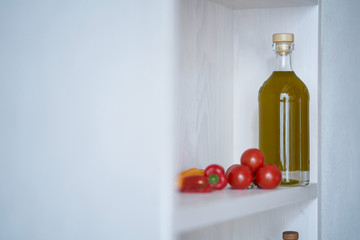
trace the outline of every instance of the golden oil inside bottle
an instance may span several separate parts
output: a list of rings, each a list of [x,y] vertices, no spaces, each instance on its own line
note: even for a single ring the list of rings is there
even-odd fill
[[[293,71],[274,71],[267,81],[263,85],[259,91],[259,144],[260,150],[265,154],[265,164],[276,164],[281,170],[283,177],[281,186],[290,186],[307,185],[309,182],[310,161],[309,156],[309,93],[307,88],[303,82],[297,77]]]

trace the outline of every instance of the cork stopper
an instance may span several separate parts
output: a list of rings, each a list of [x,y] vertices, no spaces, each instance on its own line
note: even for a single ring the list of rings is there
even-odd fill
[[[294,34],[290,33],[276,33],[278,34],[273,34],[273,47],[274,51],[282,56],[285,56],[292,52],[292,51],[294,48]]]
[[[298,240],[299,236],[298,232],[294,231],[287,231],[283,232],[283,239],[286,240]]]
[[[277,34],[273,34],[273,43],[284,42],[294,42],[294,34],[290,33],[275,33]]]

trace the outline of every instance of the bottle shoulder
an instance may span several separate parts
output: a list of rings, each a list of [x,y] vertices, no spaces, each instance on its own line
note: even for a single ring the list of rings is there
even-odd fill
[[[309,92],[305,84],[296,75],[293,71],[280,72],[274,71],[270,77],[264,82],[259,91],[259,95],[263,94],[268,95],[273,95],[286,94],[294,96],[300,96],[309,97]]]

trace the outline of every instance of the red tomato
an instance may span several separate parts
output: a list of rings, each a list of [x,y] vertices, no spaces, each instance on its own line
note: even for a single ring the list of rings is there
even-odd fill
[[[242,165],[244,165],[249,166],[253,173],[254,173],[261,167],[264,165],[265,159],[264,155],[259,149],[253,148],[245,151],[242,155],[240,161]]]
[[[256,174],[255,180],[255,184],[259,186],[260,188],[265,189],[272,189],[276,188],[280,184],[282,180],[282,176],[281,172],[277,166],[270,164],[266,165],[265,165],[258,170]]]
[[[231,185],[233,189],[244,189],[248,188],[251,184],[253,180],[253,174],[251,170],[248,166],[240,165],[236,166],[234,166],[229,173],[228,177],[228,181],[230,185]]]
[[[234,167],[239,166],[241,165],[239,164],[235,164],[231,165],[227,170],[225,174],[227,179],[229,176],[229,174]]]

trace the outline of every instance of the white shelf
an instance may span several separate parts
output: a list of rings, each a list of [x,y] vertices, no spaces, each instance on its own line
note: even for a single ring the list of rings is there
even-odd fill
[[[234,9],[242,9],[261,8],[273,8],[290,7],[305,6],[318,5],[318,0],[210,0],[212,1],[229,8]]]
[[[215,224],[234,219],[243,217],[265,211],[296,203],[316,199],[317,195],[317,183],[312,183],[305,187],[283,188],[278,188],[274,190],[263,190],[259,189],[241,190],[237,190],[227,189],[207,194],[178,194],[177,205],[175,209],[175,217],[174,224],[176,233],[180,233],[190,231],[202,227]]]
[[[248,148],[258,146],[258,103],[257,94],[260,87],[273,70],[273,53],[271,49],[271,35],[277,32],[292,32],[297,36],[294,60],[295,71],[308,87],[313,100],[310,104],[311,179],[318,179],[318,87],[318,44],[308,45],[308,41],[318,42],[319,29],[318,24],[319,14],[316,0],[200,0],[198,1],[180,1],[177,49],[179,55],[176,68],[179,73],[176,96],[178,117],[175,122],[176,128],[176,148],[175,173],[193,167],[203,168],[214,163],[227,167],[238,162],[242,152]],[[317,201],[311,201],[317,197],[317,184],[312,184],[304,188],[296,188],[278,189],[270,191],[256,190],[242,191],[228,190],[207,194],[176,194],[171,215],[175,232],[180,235],[178,239],[240,239],[244,240],[257,239],[277,239],[285,228],[301,231],[303,239],[316,239],[318,234],[318,214]],[[271,223],[275,218],[277,222]]]

